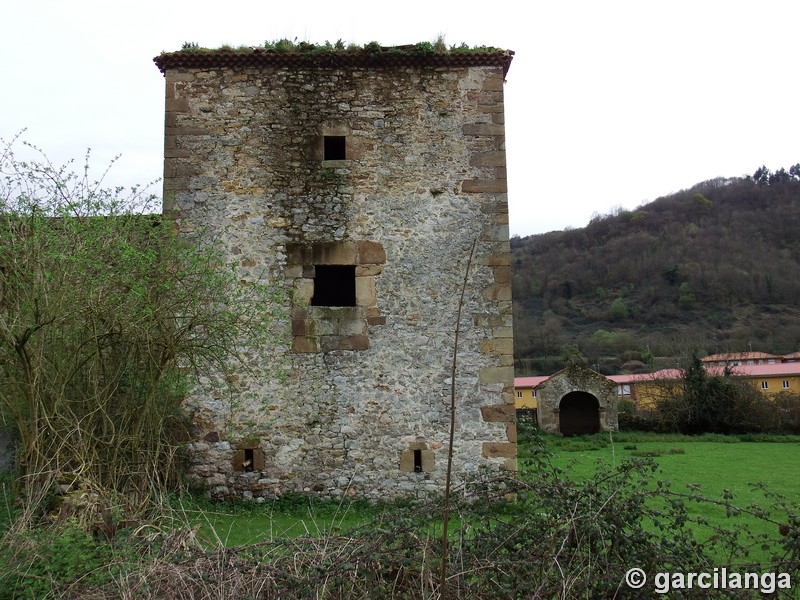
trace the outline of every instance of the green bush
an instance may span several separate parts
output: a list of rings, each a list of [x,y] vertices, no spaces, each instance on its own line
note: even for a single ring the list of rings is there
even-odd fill
[[[87,587],[108,585],[122,568],[120,559],[131,555],[121,536],[116,547],[104,540],[100,540],[83,530],[77,520],[69,519],[60,524],[21,532],[6,532],[0,550],[0,599],[28,598],[37,600],[50,597],[59,597],[73,586]]]
[[[745,434],[787,434],[800,433],[800,396],[786,392],[771,396],[765,396],[747,382],[732,376],[727,372],[720,375],[708,374],[697,357],[693,357],[684,371],[680,383],[666,382],[656,406],[653,410],[632,412],[627,404],[620,404],[618,420],[620,431],[642,431],[664,433],[673,432],[693,435],[708,434],[738,435]]]

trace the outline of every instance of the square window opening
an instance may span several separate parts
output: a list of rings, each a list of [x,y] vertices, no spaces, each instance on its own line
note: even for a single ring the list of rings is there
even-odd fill
[[[356,306],[355,265],[315,265],[314,290],[311,302],[311,306],[322,306],[335,307]]]
[[[323,160],[346,160],[346,136],[323,136]]]

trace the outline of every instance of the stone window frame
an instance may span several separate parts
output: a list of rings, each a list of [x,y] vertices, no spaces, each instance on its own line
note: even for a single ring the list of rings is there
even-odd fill
[[[386,320],[379,311],[376,280],[382,274],[387,255],[382,244],[376,241],[364,240],[356,242],[289,243],[286,248],[287,256],[285,276],[292,281],[292,352],[297,353],[314,353],[338,350],[367,350],[370,346],[369,327],[385,324]],[[315,270],[317,265],[355,265],[356,306],[331,307],[311,305],[314,289]]]
[[[435,470],[435,455],[434,451],[429,449],[426,443],[422,442],[417,442],[409,445],[406,450],[401,451],[399,471],[409,473],[428,474]],[[420,458],[420,470],[415,469],[415,456],[416,452]]]
[[[262,472],[266,467],[266,457],[265,453],[256,441],[251,443],[243,443],[238,446],[234,452],[232,460],[232,465],[233,471],[237,473],[256,472]],[[250,451],[252,464],[245,466],[247,451]]]
[[[362,158],[365,150],[364,143],[361,138],[353,134],[352,127],[347,123],[340,121],[329,121],[320,125],[311,148],[311,159],[321,161],[322,167],[329,167],[333,168],[346,166],[355,160]],[[326,159],[324,147],[326,137],[344,137],[345,145],[345,159]]]

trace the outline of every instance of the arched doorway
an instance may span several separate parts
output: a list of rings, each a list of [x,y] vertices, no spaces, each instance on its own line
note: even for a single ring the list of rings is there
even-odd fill
[[[599,402],[595,396],[586,392],[576,391],[569,393],[562,398],[559,405],[559,430],[561,434],[566,436],[596,433],[600,431]]]

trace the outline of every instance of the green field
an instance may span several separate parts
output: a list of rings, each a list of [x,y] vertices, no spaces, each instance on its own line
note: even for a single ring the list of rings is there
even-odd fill
[[[709,536],[712,527],[738,529],[747,534],[767,534],[772,538],[778,537],[778,524],[786,522],[788,512],[780,505],[785,502],[796,511],[800,498],[800,438],[794,436],[762,438],[772,441],[754,441],[760,438],[711,435],[695,437],[686,436],[627,433],[607,434],[574,438],[543,437],[545,445],[552,453],[550,461],[553,466],[562,469],[566,477],[579,481],[592,477],[600,470],[621,465],[625,461],[643,458],[654,460],[658,467],[653,478],[654,487],[659,481],[667,483],[672,492],[686,495],[686,506],[690,517],[708,521],[708,529],[698,524],[695,528],[701,538],[704,530]],[[762,559],[766,555],[756,547],[753,555]],[[694,496],[701,496],[710,501],[691,501]]]
[[[568,438],[541,436],[551,464],[562,470],[565,477],[580,482],[594,475],[598,470],[621,465],[626,460],[649,457],[657,463],[658,469],[653,478],[653,486],[658,481],[669,482],[670,491],[688,494],[702,494],[705,498],[745,509],[755,506],[767,510],[783,498],[791,504],[800,502],[800,437],[770,437],[771,441],[740,441],[748,437],[662,435],[629,433],[606,434]],[[325,502],[300,496],[291,496],[278,501],[214,503],[201,498],[191,498],[173,503],[176,525],[200,526],[201,539],[209,545],[240,546],[283,538],[307,535],[317,536],[344,531],[351,527],[366,524],[386,508],[372,506],[364,502]],[[705,502],[688,502],[687,507],[692,517],[705,517],[711,524],[725,527],[740,526],[753,533],[774,533],[775,525],[769,521],[782,522],[786,515],[772,509],[766,520],[751,517],[746,513],[730,516],[726,506]],[[0,506],[0,521],[8,522],[10,498],[4,493]],[[522,434],[520,441],[520,457],[530,456],[532,439]],[[11,487],[9,478],[3,478],[2,485],[6,493]],[[765,490],[776,496],[768,498]]]
[[[797,436],[773,437],[778,442],[742,441],[736,436],[709,436],[693,437],[622,433],[573,438],[545,438],[545,442],[554,454],[552,463],[563,468],[568,476],[575,479],[582,479],[595,472],[599,461],[608,466],[615,466],[626,460],[651,456],[659,465],[661,478],[671,481],[674,490],[692,483],[700,485],[707,496],[720,498],[724,490],[731,490],[738,501],[754,502],[764,495],[751,492],[751,484],[764,483],[769,490],[795,500],[800,499],[800,440]]]
[[[353,503],[349,499],[341,502],[322,501],[297,495],[263,503],[247,501],[217,503],[198,498],[174,502],[176,525],[200,526],[200,540],[211,546],[235,547],[301,536],[321,537],[328,534],[336,534],[358,525],[368,522],[381,510],[364,502]]]
[[[779,441],[741,441],[735,437],[711,436],[691,437],[625,433],[572,438],[543,437],[546,448],[552,453],[551,464],[562,469],[567,478],[581,481],[595,474],[597,470],[620,465],[623,461],[640,458],[652,458],[660,469],[654,474],[654,485],[658,480],[669,482],[672,492],[702,495],[711,500],[727,503],[743,509],[756,505],[764,509],[771,507],[777,499],[766,497],[764,489],[793,503],[800,501],[800,441],[799,437],[771,438]],[[338,533],[354,526],[366,524],[383,509],[363,503],[323,502],[297,496],[277,502],[266,502],[260,505],[253,502],[223,503],[192,501],[180,505],[182,516],[191,523],[201,525],[202,538],[208,543],[236,546],[302,535],[320,536],[326,533]],[[705,517],[711,524],[726,527],[745,527],[752,533],[775,533],[775,525],[744,513],[729,517],[726,506],[687,501],[688,512],[695,517]],[[771,511],[770,520],[782,521],[785,515],[778,511]],[[519,453],[524,456],[530,452],[523,442]]]

